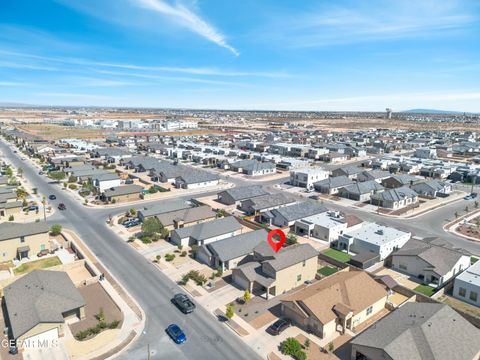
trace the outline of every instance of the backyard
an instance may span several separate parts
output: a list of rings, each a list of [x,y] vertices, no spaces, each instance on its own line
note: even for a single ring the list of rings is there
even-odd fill
[[[27,273],[37,269],[43,269],[55,266],[60,265],[62,264],[60,260],[57,256],[52,256],[54,257],[50,257],[29,262],[25,263],[22,264],[13,270],[15,275],[19,275]]]
[[[344,252],[333,249],[330,249],[325,252],[324,251],[324,255],[328,256],[338,261],[345,263],[349,261],[352,256],[351,255]]]
[[[317,272],[322,275],[326,277],[327,276],[329,276],[337,272],[339,270],[336,268],[328,266],[323,266],[325,267],[320,268]]]
[[[418,285],[414,290],[429,297],[430,297],[434,294],[435,290],[433,287],[426,285]]]

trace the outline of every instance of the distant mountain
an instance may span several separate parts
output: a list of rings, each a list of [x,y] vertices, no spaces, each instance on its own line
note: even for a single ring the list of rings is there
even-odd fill
[[[442,110],[432,109],[409,109],[411,110],[406,110],[401,112],[410,113],[414,113],[433,114],[440,114],[455,115],[462,114],[465,112],[453,111]]]

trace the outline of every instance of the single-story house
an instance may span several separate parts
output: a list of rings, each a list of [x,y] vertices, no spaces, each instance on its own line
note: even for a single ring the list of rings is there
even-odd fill
[[[374,360],[387,359],[436,359],[477,360],[480,355],[480,330],[473,325],[448,305],[439,303],[426,303],[408,302],[380,320],[357,336],[351,342],[351,359],[370,359]]]
[[[104,192],[107,189],[117,187],[121,185],[122,181],[119,176],[115,173],[106,173],[104,174],[96,175],[92,177],[92,184],[96,187],[97,187],[100,193]]]
[[[435,243],[435,241],[425,241],[414,239],[410,239],[402,248],[392,253],[391,263],[393,268],[398,271],[411,275],[419,279],[426,284],[435,287],[441,286],[446,282],[466,269],[470,266],[470,256],[460,251],[448,247],[447,245]]]
[[[17,200],[17,195],[13,189],[8,189],[10,190],[0,193],[0,218],[4,217],[8,217],[11,215],[19,214],[22,210],[22,206],[23,204],[21,200]]]
[[[119,202],[133,201],[142,199],[143,186],[132,184],[130,185],[123,185],[115,187],[110,188],[105,190],[102,195],[102,199],[105,201],[112,202],[112,201]]]
[[[260,243],[267,241],[268,236],[268,232],[262,228],[258,230],[248,232],[201,246],[196,253],[196,259],[197,259],[216,269],[220,267],[223,270],[231,270],[239,265],[249,257]]]
[[[365,170],[357,166],[349,165],[351,166],[346,166],[342,167],[332,170],[332,177],[345,176],[352,180],[356,179],[358,174]]]
[[[276,174],[276,165],[272,162],[262,162],[255,160],[241,160],[230,164],[230,170],[238,172],[243,173],[250,176],[259,176],[272,174]]]
[[[168,201],[158,202],[154,204],[146,206],[139,210],[138,209],[137,215],[140,220],[143,221],[149,217],[156,216],[167,213],[183,209],[191,208],[192,204],[183,200],[174,200],[172,201]]]
[[[206,171],[192,170],[183,174],[175,178],[175,185],[177,188],[190,189],[195,189],[203,187],[213,186],[218,185],[220,181],[220,177],[216,174],[211,173]]]
[[[394,228],[385,226],[370,222],[364,222],[360,227],[342,234],[338,239],[337,248],[340,250],[347,250],[347,252],[359,253],[368,252],[374,253],[380,255],[380,260],[384,260],[386,258],[395,250],[403,247],[411,237],[411,233],[402,231]]]
[[[371,195],[384,191],[384,187],[380,184],[374,180],[368,180],[370,181],[358,182],[354,183],[345,187],[340,188],[338,192],[338,196],[349,199],[362,202],[369,201],[371,196]]]
[[[164,227],[169,230],[177,229],[213,220],[216,218],[216,213],[208,206],[199,206],[197,207],[188,208],[161,214],[156,216]]]
[[[170,235],[171,242],[177,245],[187,246],[190,245],[195,245],[199,246],[221,240],[238,234],[242,231],[242,227],[238,221],[232,215],[219,219],[173,230]]]
[[[74,318],[81,319],[85,317],[85,301],[80,293],[75,287],[68,274],[64,272],[45,270],[34,270],[4,288],[4,297],[9,333],[9,337],[25,347],[52,347],[59,337],[64,335],[65,322]]]
[[[248,215],[257,215],[261,213],[267,212],[271,210],[297,203],[298,202],[297,198],[291,194],[287,193],[274,193],[276,194],[271,194],[259,196],[250,199],[242,200],[239,208]]]
[[[340,188],[348,186],[354,183],[354,181],[346,176],[339,176],[335,177],[331,177],[327,179],[317,182],[313,184],[315,190],[319,192],[332,195],[337,194]]]
[[[413,190],[420,196],[428,198],[445,197],[451,193],[452,189],[452,185],[446,182],[434,179],[435,180],[430,180],[412,185],[411,188]]]
[[[399,188],[389,189],[382,192],[374,193],[376,194],[371,195],[371,204],[376,205],[380,207],[391,209],[400,209],[414,204],[418,202],[418,194],[410,188],[406,187],[401,187]]]
[[[401,174],[399,175],[395,175],[390,177],[383,180],[382,181],[382,185],[386,188],[390,189],[394,188],[398,188],[406,186],[410,186],[418,182],[424,181],[424,178],[422,178],[410,175],[405,174]]]
[[[370,171],[363,171],[357,175],[357,181],[362,182],[369,181],[373,180],[379,183],[388,178],[391,177],[391,173],[387,171],[377,170],[372,170]]]
[[[386,289],[370,277],[365,271],[341,271],[296,292],[281,300],[281,312],[283,316],[289,319],[297,326],[322,338],[332,338],[340,327],[343,334],[347,329],[353,331],[364,322],[377,314],[384,309],[388,294]]]
[[[258,185],[251,186],[247,186],[237,187],[225,190],[218,193],[218,201],[223,204],[228,205],[239,205],[241,201],[264,195],[268,195],[268,192],[264,190],[262,186]]]
[[[269,226],[272,224],[279,227],[293,226],[297,220],[320,214],[326,212],[328,209],[319,203],[314,201],[306,201],[294,204],[269,211],[271,216],[268,222]]]

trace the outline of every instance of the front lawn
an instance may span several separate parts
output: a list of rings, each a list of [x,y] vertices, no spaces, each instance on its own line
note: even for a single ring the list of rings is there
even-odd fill
[[[18,275],[30,272],[36,269],[43,269],[55,266],[60,265],[62,264],[60,260],[57,256],[52,256],[54,257],[50,257],[29,262],[23,264],[14,269],[14,275]]]
[[[319,273],[324,276],[329,276],[337,272],[339,270],[336,268],[328,266],[324,266],[318,270],[318,274]]]
[[[433,287],[426,285],[418,285],[414,290],[429,297],[430,297],[434,294],[435,290]]]
[[[344,252],[333,249],[328,249],[324,254],[338,261],[345,263],[349,261],[352,256],[351,255]]]

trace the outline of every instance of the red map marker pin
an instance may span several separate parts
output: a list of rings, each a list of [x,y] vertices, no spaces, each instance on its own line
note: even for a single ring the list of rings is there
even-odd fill
[[[268,241],[273,250],[277,253],[285,242],[286,241],[286,237],[283,231],[279,229],[274,229],[276,230],[271,230],[268,234]],[[273,238],[274,235],[277,235],[281,238],[277,241],[274,241]]]

